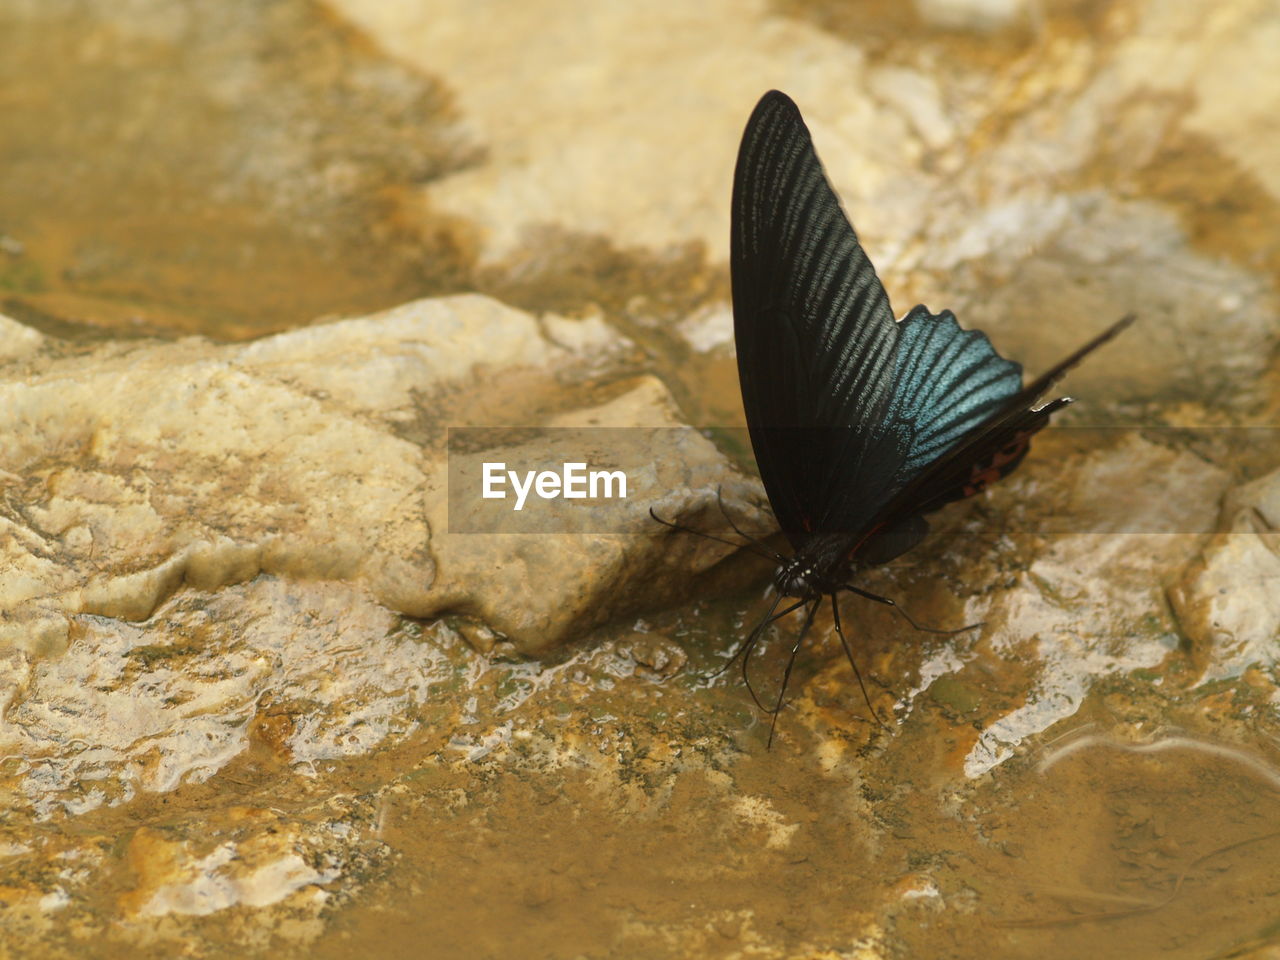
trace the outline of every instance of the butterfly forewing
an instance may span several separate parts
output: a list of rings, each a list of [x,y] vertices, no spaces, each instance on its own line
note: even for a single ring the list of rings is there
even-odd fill
[[[780,525],[796,547],[827,518],[836,495],[865,505],[868,517],[875,509],[866,496],[892,479],[896,463],[871,443],[891,388],[892,354],[897,332],[888,299],[826,179],[798,110],[786,95],[774,91],[764,96],[749,119],[738,157],[733,193],[731,258],[736,341],[744,407],[761,474]]]

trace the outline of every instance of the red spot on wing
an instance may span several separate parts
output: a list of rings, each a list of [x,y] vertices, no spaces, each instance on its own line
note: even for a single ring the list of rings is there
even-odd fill
[[[866,542],[882,530],[886,524],[882,522],[873,527],[850,547],[845,556],[845,560],[852,560],[857,553]]]
[[[1026,452],[1029,447],[1032,431],[1018,431],[1010,442],[1002,446],[988,459],[973,465],[968,480],[962,489],[963,497],[973,496],[981,492],[990,484],[995,482],[1007,474]]]

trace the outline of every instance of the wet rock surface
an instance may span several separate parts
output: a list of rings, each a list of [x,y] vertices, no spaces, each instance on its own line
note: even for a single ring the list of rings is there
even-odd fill
[[[732,3],[634,8],[498,3],[481,29],[467,4],[284,0],[219,20],[198,4],[148,0],[121,12],[0,2],[0,15],[24,48],[9,73],[55,49],[66,72],[17,91],[4,165],[27,187],[0,204],[0,527],[0,951],[16,956],[724,956],[1261,957],[1274,950],[1280,731],[1280,478],[1275,131],[1280,82],[1262,70],[1275,20],[1262,0],[1207,11],[1164,4]],[[950,635],[914,631],[893,610],[848,597],[840,611],[882,730],[872,721],[824,607],[796,666],[774,737],[729,658],[763,611],[771,562],[654,524],[646,511],[732,537],[717,501],[753,537],[771,530],[741,431],[724,266],[732,157],[750,105],[770,85],[795,97],[900,314],[915,301],[950,307],[1034,373],[1127,309],[1140,322],[1070,379],[1072,429],[1045,432],[1016,475],[937,516],[925,545],[858,581]],[[476,467],[449,444],[459,428],[500,429],[467,452],[506,460],[646,458],[627,510],[559,503],[507,529],[503,503],[450,500]],[[79,207],[41,185],[38,162],[75,147],[104,156]],[[745,670],[752,692],[773,704],[800,616],[772,627]],[[100,97],[105,126],[68,114],[39,138],[35,116],[107,77],[122,78],[120,100]],[[362,304],[403,306],[236,344],[220,343]],[[168,88],[172,126],[147,127],[145,106]],[[130,208],[156,211],[113,240],[108,227]],[[214,133],[222,152],[182,165]]]

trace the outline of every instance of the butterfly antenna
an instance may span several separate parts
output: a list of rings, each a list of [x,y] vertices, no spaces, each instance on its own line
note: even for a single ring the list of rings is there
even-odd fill
[[[717,502],[722,514],[734,532],[767,553],[776,561],[780,563],[784,560],[782,555],[770,550],[760,539],[752,537],[739,529],[727,510],[722,497],[722,487],[717,484]]]
[[[839,613],[836,593],[832,592],[830,596],[833,614],[834,626],[848,660],[852,668],[869,711],[876,723],[886,732],[891,732],[889,727],[883,722],[872,704],[849,644],[843,632]]]
[[[766,749],[770,749],[775,735],[777,719],[781,709],[791,673],[798,654],[799,649],[808,630],[814,618],[821,598],[806,611],[806,617],[794,643],[785,669],[782,682],[774,708],[769,712],[773,714]]]
[[[701,531],[676,522],[666,520],[658,516],[652,507],[648,510],[651,518],[664,525],[675,530],[718,542],[741,549],[745,548],[766,559],[777,561],[779,557],[771,552],[766,552],[755,545],[754,541],[744,544]]]
[[[842,588],[862,597],[891,607],[909,623],[915,630],[943,636],[951,636],[956,635],[985,626],[985,621],[981,621],[955,629],[946,630],[937,628],[926,627],[919,624],[899,605],[893,600],[859,588],[846,583]]]

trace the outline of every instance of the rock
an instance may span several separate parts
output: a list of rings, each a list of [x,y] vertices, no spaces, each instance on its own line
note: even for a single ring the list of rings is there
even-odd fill
[[[1028,14],[1029,5],[1021,0],[916,0],[915,7],[921,17],[931,24],[954,29],[966,29],[981,32],[994,32]]]
[[[986,330],[1030,370],[1046,368],[1107,322],[1132,309],[1141,321],[1126,341],[1095,357],[1075,376],[1082,393],[1163,407],[1192,391],[1242,415],[1263,400],[1258,383],[1277,342],[1275,291],[1252,270],[1274,262],[1280,228],[1249,211],[1270,209],[1252,179],[1274,186],[1276,164],[1268,162],[1268,139],[1242,135],[1246,116],[1265,115],[1280,107],[1280,83],[1271,77],[1250,82],[1246,115],[1222,91],[1271,30],[1264,3],[1255,2],[1219,12],[1208,29],[1199,13],[1145,4],[1097,20],[1111,40],[1101,47],[1068,16],[1044,24],[1032,6],[1010,0],[942,0],[914,5],[922,24],[1001,37],[1022,53],[1001,67],[988,58],[956,55],[936,39],[881,62],[866,53],[877,25],[851,13],[784,3],[785,17],[764,3],[597,11],[584,23],[577,4],[556,0],[532,6],[509,0],[491,9],[511,29],[474,35],[461,1],[426,7],[361,0],[330,0],[328,5],[376,37],[390,51],[455,88],[470,137],[489,149],[484,161],[427,185],[409,216],[427,221],[445,211],[475,228],[482,262],[521,264],[520,247],[547,248],[548,228],[567,238],[600,235],[642,250],[698,241],[712,263],[726,261],[733,152],[750,107],[769,86],[787,91],[800,105],[831,177],[901,316],[915,302],[954,309],[962,323]],[[1204,207],[1185,203],[1199,189],[1216,193],[1223,216],[1239,228],[1207,224]],[[1184,169],[1190,156],[1209,157],[1221,150],[1223,172]],[[1185,51],[1213,44],[1215,69],[1201,70]],[[511,111],[509,75],[525,76],[520,111]],[[565,44],[587,30],[591,43]]]
[[[0,315],[0,362],[15,360],[37,351],[44,339],[37,331]]]
[[[1203,682],[1239,677],[1253,667],[1273,672],[1280,655],[1280,470],[1231,490],[1225,505],[1226,529],[1212,539],[1169,596],[1201,669]]]
[[[203,857],[192,857],[190,842],[170,842],[153,829],[142,827],[131,838],[127,855],[140,883],[123,898],[127,913],[137,918],[151,918],[174,914],[205,916],[232,906],[261,907],[278,903],[303,888],[312,887],[310,899],[318,908],[328,896],[314,887],[337,879],[339,870],[316,870],[295,851],[300,839],[281,831],[258,833],[250,842],[224,842]],[[257,811],[259,818],[270,818],[267,811]]]
[[[572,409],[571,391],[549,379],[615,343],[603,326],[579,325],[574,351],[543,335],[536,319],[479,296],[411,304],[379,316],[307,328],[237,347],[199,341],[107,347],[102,353],[66,358],[38,350],[10,363],[0,389],[8,535],[1,544],[0,653],[9,664],[3,749],[47,759],[22,780],[26,801],[42,816],[57,808],[80,811],[209,777],[249,746],[264,703],[300,704],[275,738],[289,763],[363,752],[414,725],[407,715],[449,671],[437,651],[397,632],[395,614],[421,618],[464,613],[526,653],[545,652],[615,616],[682,595],[694,573],[722,561],[730,547],[661,528],[647,514],[650,503],[673,520],[709,511],[719,487],[758,533],[760,488],[743,482],[707,439],[683,426],[662,384],[644,378],[602,405]],[[533,510],[534,534],[469,534],[464,513],[482,501],[464,498],[450,517],[445,423],[496,422],[504,389],[524,397],[517,423],[543,421],[568,458],[612,463],[621,445],[601,446],[600,431],[634,438],[628,470],[636,483],[624,514],[605,502],[580,534]],[[495,455],[514,462],[521,454],[508,446]],[[543,445],[529,453],[535,462],[553,454]],[[49,750],[57,743],[79,743],[75,751]]]
[[[9,653],[10,701],[4,748],[42,761],[26,767],[15,802],[46,818],[59,810],[83,813],[100,805],[126,802],[141,792],[169,792],[183,782],[203,782],[264,737],[263,722],[285,721],[276,736],[281,760],[305,770],[319,760],[365,752],[414,728],[414,709],[427,701],[431,685],[453,676],[445,655],[396,630],[396,619],[359,589],[330,582],[295,582],[262,575],[256,579],[210,592],[189,589],[165,602],[155,616],[140,625],[101,617],[76,616],[73,642],[62,656],[26,661]],[[332,673],[335,660],[345,665],[339,676]]]
[[[1116,444],[1055,464],[1060,474],[1053,489],[1039,489],[1041,509],[1050,529],[1047,539],[1034,547],[1034,560],[996,600],[969,604],[967,620],[987,620],[983,633],[995,652],[1014,659],[1031,658],[1033,679],[1022,704],[1000,717],[986,717],[983,730],[964,762],[966,775],[976,777],[1011,755],[1014,747],[1076,713],[1091,687],[1111,676],[1160,665],[1176,643],[1164,609],[1164,595],[1180,565],[1208,538],[1229,480],[1227,474],[1190,453],[1161,446],[1126,432]],[[1070,518],[1070,528],[1061,527],[1062,518]],[[1032,482],[1024,476],[1016,484]]]
[[[371,33],[397,55],[444,79],[457,90],[467,132],[490,149],[488,163],[446,179],[428,198],[433,208],[463,216],[482,230],[482,258],[497,260],[519,247],[524,229],[542,223],[561,224],[573,231],[603,235],[654,248],[698,238],[717,261],[728,253],[727,206],[734,154],[747,113],[762,91],[777,85],[792,92],[828,133],[824,120],[838,126],[820,146],[841,159],[840,183],[861,180],[860,196],[883,180],[895,143],[906,132],[900,118],[866,98],[844,97],[838,106],[825,98],[825,90],[857,91],[865,85],[864,65],[858,51],[799,21],[770,15],[765,3],[744,5],[721,0],[691,8],[598,10],[585,22],[576,4],[555,0],[535,8],[505,2],[496,13],[510,29],[477,38],[468,25],[465,4],[458,2],[429,10],[382,3],[336,2],[329,5]],[[509,111],[509,70],[527,78],[521,113]],[[601,95],[584,99],[584,81]],[[661,58],[670,68],[653,72],[654,58]],[[574,43],[572,37],[590,35],[590,43]],[[710,52],[703,39],[717,37]]]
[[[518,563],[510,564],[505,540],[447,534],[445,423],[495,422],[498,390],[526,390],[526,412],[554,426],[571,422],[562,415],[536,413],[539,403],[566,404],[544,372],[570,362],[575,354],[542,335],[535,319],[477,296],[412,304],[381,316],[308,328],[235,348],[198,342],[110,349],[108,358],[29,360],[20,379],[0,384],[1,429],[10,439],[4,462],[17,515],[7,520],[15,535],[6,542],[0,642],[36,655],[61,649],[77,614],[143,621],[184,582],[205,591],[267,575],[360,582],[384,607],[423,618],[443,609],[470,609],[526,650],[547,649],[571,632],[602,621],[620,607],[609,598],[636,596],[627,585],[650,576],[662,552],[661,538],[633,536],[658,531],[641,506],[625,537],[543,538],[526,542]],[[704,498],[730,479],[720,454],[703,438],[668,428],[664,442],[640,450],[674,509],[698,487]],[[598,410],[597,424],[680,426],[673,406],[655,380]],[[724,549],[706,543],[689,548],[705,568],[723,556]],[[599,325],[581,350],[599,350],[610,343]],[[417,422],[429,424],[421,437],[412,436]]]

